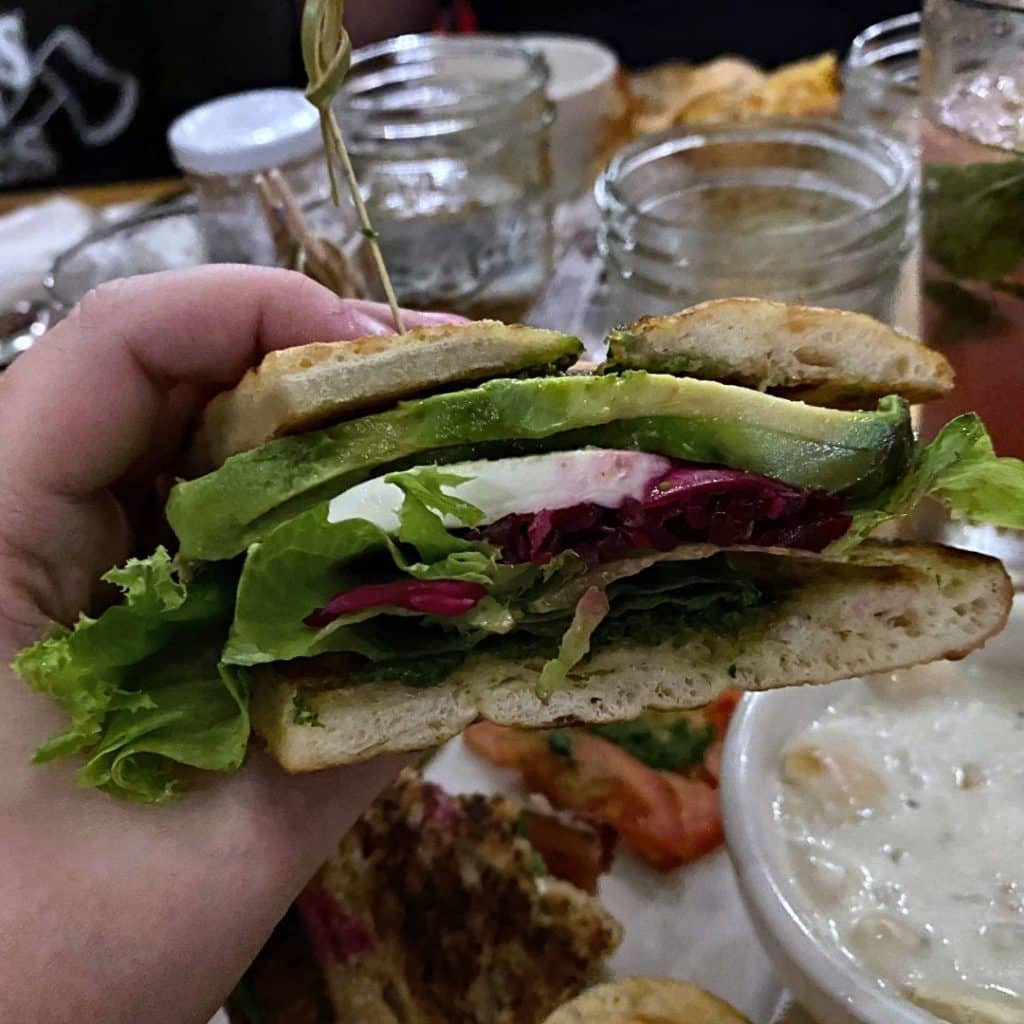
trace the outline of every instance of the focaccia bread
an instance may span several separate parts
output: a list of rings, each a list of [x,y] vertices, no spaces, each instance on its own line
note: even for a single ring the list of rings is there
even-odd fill
[[[637,369],[710,379],[754,388],[819,405],[843,406],[868,404],[888,394],[899,394],[911,402],[924,402],[947,394],[953,387],[954,373],[944,356],[868,315],[758,299],[735,298],[709,301],[674,314],[648,317],[610,333],[607,370]]]
[[[314,343],[268,353],[233,389],[214,398],[206,408],[186,461],[192,475],[213,470],[231,455],[251,449],[279,436],[316,428],[371,409],[384,407],[406,397],[433,392],[455,384],[469,384],[492,378],[539,373],[573,365],[583,348],[577,339],[562,333],[482,320],[471,325],[448,324],[423,328],[398,335],[370,336],[348,342]]]
[[[698,986],[674,979],[658,977],[631,977],[603,984],[590,989],[553,1013],[544,1024],[751,1024],[748,1020],[729,1004]]]

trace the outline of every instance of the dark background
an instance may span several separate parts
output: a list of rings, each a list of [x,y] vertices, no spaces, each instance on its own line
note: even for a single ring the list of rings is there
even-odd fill
[[[141,104],[131,127],[119,138],[101,147],[82,146],[60,113],[46,127],[48,142],[60,152],[61,166],[55,178],[20,185],[68,184],[158,176],[172,171],[163,138],[169,122],[181,112],[206,99],[247,88],[304,84],[299,45],[299,0],[26,0],[16,9],[0,1],[0,14],[19,9],[26,22],[29,48],[34,50],[58,25],[74,25],[107,62],[135,74],[141,85]],[[727,53],[742,55],[768,67],[828,50],[844,53],[854,35],[870,23],[916,8],[905,0],[765,3],[721,0],[701,4],[659,0],[592,0],[586,2],[477,0],[472,7],[481,30],[567,32],[594,36],[613,46],[628,67],[637,68],[670,59],[701,61]],[[402,31],[431,28],[439,15],[430,0],[349,0],[350,31],[356,44]],[[101,111],[113,101],[110,87],[84,79],[58,58],[56,68],[86,108]],[[0,120],[0,163],[4,160],[3,124]],[[27,104],[46,102],[44,92]]]

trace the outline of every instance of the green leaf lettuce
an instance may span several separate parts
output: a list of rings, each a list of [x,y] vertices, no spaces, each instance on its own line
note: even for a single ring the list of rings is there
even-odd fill
[[[134,559],[103,577],[123,590],[123,603],[111,607],[95,618],[82,615],[73,629],[55,625],[45,637],[19,654],[12,667],[35,689],[50,696],[71,718],[68,728],[39,747],[35,760],[44,761],[88,751],[88,759],[79,774],[80,784],[145,801],[159,801],[176,793],[185,783],[184,766],[230,772],[242,764],[249,732],[248,695],[242,674],[219,666],[219,653],[233,609],[235,571],[228,565],[202,568],[190,582],[182,580],[162,547],[148,559]]]
[[[930,498],[943,504],[952,518],[1014,529],[1024,529],[1024,460],[996,456],[990,438],[980,418],[975,413],[966,413],[947,423],[929,444],[919,449],[907,474],[876,501],[855,510],[850,531],[831,546],[832,553],[842,553],[853,548],[884,523],[910,515],[922,500]]]

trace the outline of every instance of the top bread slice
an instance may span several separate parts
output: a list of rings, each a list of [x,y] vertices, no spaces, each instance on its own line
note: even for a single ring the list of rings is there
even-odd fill
[[[214,398],[207,406],[187,458],[186,472],[196,476],[218,467],[227,457],[259,446],[276,437],[317,428],[403,399],[459,384],[566,368],[575,362],[582,350],[579,339],[557,332],[491,321],[433,326],[397,335],[370,336],[348,342],[316,343],[271,352],[231,390]]]
[[[888,394],[899,394],[911,402],[923,402],[946,395],[953,387],[954,373],[946,358],[903,333],[863,314],[750,298],[712,300],[671,315],[648,317],[610,333],[606,371],[637,369],[710,379],[757,389],[819,405],[846,407],[867,405]]]

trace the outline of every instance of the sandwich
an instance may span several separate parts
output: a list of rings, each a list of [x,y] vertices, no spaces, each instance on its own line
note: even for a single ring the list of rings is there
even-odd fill
[[[926,445],[914,437],[908,401],[948,392],[953,374],[942,357],[865,316],[752,300],[723,300],[673,316],[650,318],[612,335],[609,362],[593,374],[566,373],[582,346],[563,334],[489,322],[431,328],[394,338],[301,347],[270,355],[233,390],[212,400],[185,461],[192,474],[172,489],[165,513],[178,543],[108,573],[124,600],[96,617],[57,627],[16,659],[15,670],[71,713],[70,727],[39,749],[38,759],[85,754],[80,784],[151,802],[173,796],[204,770],[236,770],[254,730],[286,771],[307,771],[442,743],[476,720],[533,727],[629,720],[648,710],[679,710],[707,704],[723,691],[818,683],[966,654],[1003,626],[1012,596],[1008,576],[996,560],[932,545],[881,542],[877,531],[905,519],[922,499],[937,500],[954,518],[1024,527],[1024,463],[997,457],[978,417],[961,415]]]
[[[541,1024],[550,1012],[590,983],[621,940],[622,930],[594,895],[597,878],[611,862],[605,837],[579,820],[568,821],[497,796],[452,796],[408,770],[367,810],[297,900],[251,968],[228,1005],[233,1024],[329,1024],[356,1021],[366,1024]]]

